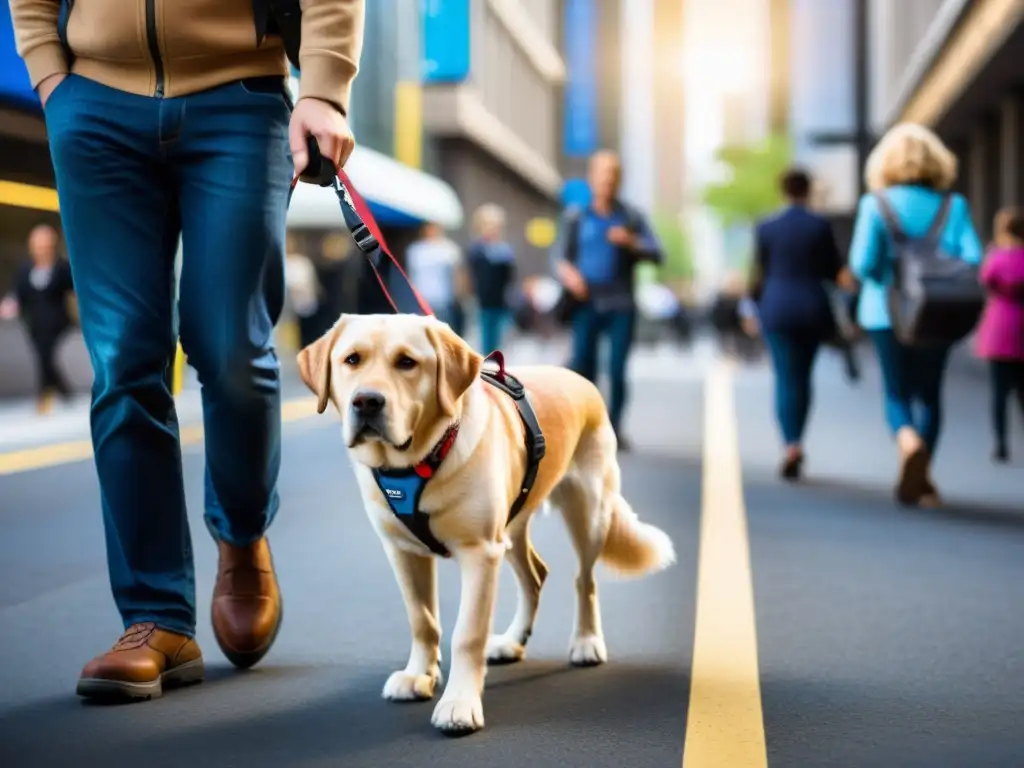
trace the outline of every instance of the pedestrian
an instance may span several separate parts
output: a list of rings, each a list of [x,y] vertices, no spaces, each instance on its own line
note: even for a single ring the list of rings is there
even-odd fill
[[[994,247],[985,259],[981,269],[980,279],[988,294],[985,308],[976,338],[976,350],[978,355],[989,362],[991,387],[992,420],[995,442],[993,460],[1001,463],[1009,461],[1007,405],[1010,395],[1014,394],[1024,416],[1024,210],[1015,207],[999,210],[994,223]]]
[[[174,356],[175,254],[181,237],[182,259],[178,298],[181,344],[201,383],[206,450],[205,521],[218,544],[219,566],[212,601],[213,631],[221,649],[235,666],[250,667],[266,654],[277,634],[282,617],[281,598],[265,533],[278,510],[281,417],[279,369],[271,334],[283,306],[285,220],[291,176],[308,165],[307,136],[314,136],[325,159],[343,166],[354,145],[345,114],[361,48],[364,0],[303,0],[300,96],[292,108],[283,40],[275,33],[260,39],[267,19],[253,16],[265,3],[176,0],[172,2],[10,0],[17,45],[43,106],[82,328],[94,370],[91,429],[102,502],[110,580],[125,631],[112,649],[85,665],[77,691],[87,697],[149,698],[161,695],[164,686],[202,680],[203,658],[195,639],[196,613],[193,557],[185,503],[178,424],[167,374]]]
[[[499,206],[488,204],[478,208],[474,217],[477,238],[468,250],[468,259],[478,310],[482,353],[487,354],[500,348],[510,316],[510,294],[515,278],[516,269],[514,251],[504,239],[505,213]]]
[[[784,443],[784,454],[780,469],[781,478],[792,481],[800,478],[805,455],[803,441],[813,399],[813,368],[820,346],[835,337],[838,331],[827,284],[841,283],[849,287],[852,282],[840,256],[830,221],[809,209],[812,181],[807,172],[793,167],[781,177],[781,190],[786,203],[783,210],[758,223],[755,233],[755,259],[751,295],[756,300],[758,323],[769,350],[775,381],[775,412]]]
[[[406,253],[406,267],[409,280],[433,311],[438,319],[450,325],[459,334],[461,330],[460,303],[460,283],[464,267],[462,254],[458,245],[448,237],[440,225],[429,221],[421,229],[419,238],[408,246]],[[403,289],[404,279],[394,288],[393,294]]]
[[[598,377],[598,355],[601,339],[607,337],[610,347],[610,391],[609,414],[621,450],[629,450],[630,446],[622,431],[622,421],[627,399],[627,366],[634,338],[636,311],[634,292],[635,267],[642,262],[662,263],[663,258],[661,249],[644,216],[619,198],[621,167],[618,154],[603,149],[590,158],[588,175],[590,202],[585,207],[571,206],[563,214],[554,254],[557,276],[565,291],[565,308],[558,313],[570,324],[572,340],[571,368],[596,384]]]
[[[37,374],[37,410],[41,415],[51,412],[55,395],[67,401],[73,392],[57,360],[57,353],[61,340],[72,326],[75,302],[72,277],[69,265],[58,253],[58,232],[52,227],[42,223],[31,230],[28,240],[29,259],[17,272],[12,293],[0,308],[0,318],[20,317],[35,357]]]
[[[893,330],[886,295],[894,274],[894,248],[883,205],[888,207],[907,238],[925,238],[935,223],[941,230],[935,234],[941,254],[977,265],[981,261],[982,247],[971,219],[968,203],[962,196],[950,191],[957,178],[957,159],[931,130],[915,124],[898,124],[885,135],[872,152],[866,164],[865,177],[869,192],[860,199],[849,256],[850,267],[862,285],[857,311],[859,325],[868,333],[876,350],[882,373],[886,419],[899,449],[899,470],[895,493],[900,504],[938,506],[941,502],[931,471],[942,423],[941,397],[944,376],[951,344],[912,346],[900,342]],[[944,222],[936,219],[945,210]]]
[[[298,331],[298,348],[302,349],[317,339],[323,333],[317,322],[321,314],[324,290],[319,280],[315,264],[309,257],[300,251],[296,238],[290,234],[286,240],[285,281],[286,292],[285,311],[292,315]]]

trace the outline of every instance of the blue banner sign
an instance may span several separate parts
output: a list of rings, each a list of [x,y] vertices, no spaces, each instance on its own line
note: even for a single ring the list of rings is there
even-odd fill
[[[423,37],[422,44],[422,79],[424,83],[457,83],[463,81],[469,76],[471,59],[470,32],[470,0],[421,0]]]
[[[17,53],[11,17],[8,3],[0,3],[0,102],[23,108],[35,110],[41,109],[38,99],[33,89],[24,63]]]
[[[565,50],[568,75],[568,81],[565,88],[564,154],[569,157],[586,156],[596,151],[599,145],[598,128],[598,88],[596,72],[597,62],[597,20],[594,0],[565,0]]]

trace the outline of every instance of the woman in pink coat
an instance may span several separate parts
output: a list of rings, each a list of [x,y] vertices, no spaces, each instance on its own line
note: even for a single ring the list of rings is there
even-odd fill
[[[980,357],[990,361],[992,392],[992,417],[996,441],[993,457],[996,462],[1006,462],[1009,457],[1007,438],[1007,403],[1010,393],[1014,393],[1024,415],[1024,211],[1016,207],[1000,210],[995,219],[994,248],[983,263],[980,280],[988,292],[988,299],[977,336],[977,352]]]

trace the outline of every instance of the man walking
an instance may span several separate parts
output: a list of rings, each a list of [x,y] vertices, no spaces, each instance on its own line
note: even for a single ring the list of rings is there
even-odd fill
[[[33,227],[28,239],[29,261],[22,266],[15,279],[12,295],[0,302],[0,320],[20,316],[36,359],[38,383],[37,412],[45,415],[51,411],[55,394],[66,400],[71,398],[71,389],[57,359],[59,344],[73,323],[74,290],[69,266],[60,256],[57,249],[59,238],[55,229],[46,223]]]
[[[596,383],[599,346],[602,337],[608,336],[610,344],[610,418],[617,435],[620,449],[628,450],[629,446],[621,431],[621,422],[627,398],[627,363],[633,340],[636,311],[634,292],[634,274],[637,264],[644,261],[661,263],[662,252],[644,217],[618,198],[621,170],[618,155],[609,151],[600,151],[591,158],[589,170],[590,202],[586,208],[568,208],[564,215],[555,249],[557,276],[572,299],[572,369]]]
[[[87,664],[77,686],[80,695],[133,698],[158,697],[165,686],[202,680],[204,661],[194,638],[196,618],[192,547],[186,514],[177,419],[167,374],[176,346],[173,319],[175,253],[181,236],[183,251],[179,301],[180,341],[201,382],[206,436],[205,519],[219,546],[219,570],[212,603],[212,623],[221,650],[239,668],[254,665],[269,649],[281,624],[281,599],[265,534],[278,508],[277,479],[280,460],[280,373],[270,334],[282,308],[285,222],[290,176],[307,165],[306,136],[316,137],[324,157],[342,166],[354,146],[345,111],[362,44],[364,0],[302,0],[301,94],[293,110],[286,86],[287,65],[281,38],[262,34],[267,3],[245,0],[10,0],[18,48],[43,104],[82,327],[94,370],[91,427],[101,492],[111,586],[126,630],[111,650]]]

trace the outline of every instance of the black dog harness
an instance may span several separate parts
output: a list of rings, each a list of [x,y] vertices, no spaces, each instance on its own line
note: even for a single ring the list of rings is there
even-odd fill
[[[450,426],[436,446],[424,460],[410,468],[398,469],[373,469],[373,476],[393,513],[419,541],[436,555],[450,557],[450,551],[432,533],[429,523],[429,515],[419,509],[420,500],[428,481],[436,472],[451,449],[459,430],[459,424],[455,423]],[[505,525],[509,525],[523,508],[536,479],[540,463],[546,452],[546,443],[535,412],[523,384],[505,371],[503,354],[495,351],[485,359],[497,363],[497,371],[483,369],[480,375],[483,381],[505,393],[515,402],[525,429],[527,456],[525,473],[520,492],[513,503]]]

